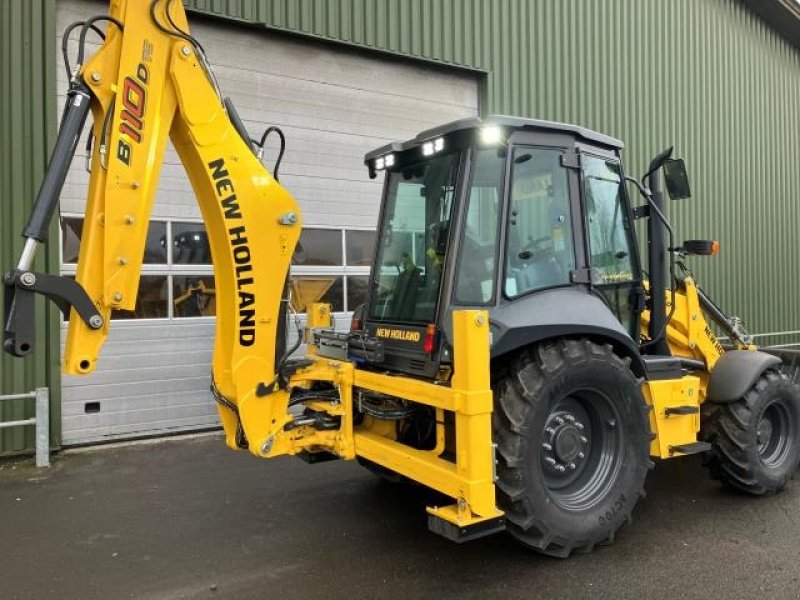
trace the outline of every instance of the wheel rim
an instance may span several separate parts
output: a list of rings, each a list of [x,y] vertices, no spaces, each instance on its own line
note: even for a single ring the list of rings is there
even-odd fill
[[[760,460],[765,466],[774,467],[781,465],[788,454],[792,443],[791,431],[793,430],[792,423],[792,418],[785,405],[779,402],[773,402],[765,407],[758,420],[756,430],[758,451]]]
[[[543,481],[552,500],[566,510],[585,510],[603,498],[616,481],[620,466],[623,447],[622,429],[618,413],[612,402],[605,395],[593,390],[585,390],[565,396],[553,406],[547,419],[542,434],[540,467]]]

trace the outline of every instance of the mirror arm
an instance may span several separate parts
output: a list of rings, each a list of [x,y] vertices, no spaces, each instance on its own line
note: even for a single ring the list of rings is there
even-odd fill
[[[660,154],[655,157],[652,161],[647,172],[642,176],[641,181],[643,185],[647,178],[658,170],[672,155],[674,149],[671,145],[671,147],[664,151]]]

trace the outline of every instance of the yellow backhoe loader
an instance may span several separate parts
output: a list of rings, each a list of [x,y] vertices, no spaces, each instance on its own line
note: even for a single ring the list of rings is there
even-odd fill
[[[672,199],[691,195],[685,165],[668,151],[656,156],[641,181],[626,177],[620,161],[621,141],[574,125],[503,116],[455,121],[372,151],[364,157],[368,176],[385,178],[377,244],[366,303],[356,311],[349,333],[334,331],[329,306],[291,297],[290,262],[304,223],[297,202],[260,161],[263,147],[272,128],[257,142],[250,137],[230,100],[224,98],[200,43],[189,32],[182,2],[175,0],[111,0],[109,14],[73,24],[65,34],[79,32],[80,49],[74,69],[65,50],[70,86],[57,142],[28,225],[19,264],[5,276],[4,351],[21,358],[33,350],[33,308],[36,294],[51,298],[70,318],[62,368],[68,374],[91,375],[109,330],[112,310],[134,310],[149,217],[168,138],[176,148],[200,205],[214,265],[215,285],[194,287],[175,303],[214,302],[216,313],[212,390],[229,446],[266,458],[295,454],[311,462],[353,458],[380,475],[408,479],[438,491],[452,500],[427,509],[430,530],[459,542],[505,530],[528,547],[559,557],[612,541],[641,497],[652,461],[701,453],[712,475],[729,486],[758,495],[781,490],[800,462],[800,402],[791,352],[756,348],[738,320],[727,316],[697,285],[686,264],[687,257],[716,254],[717,244],[702,239],[677,244],[665,213],[662,179]],[[31,271],[34,256],[46,236],[79,137],[91,112],[91,177],[76,280]],[[293,306],[305,306],[307,355],[299,358],[286,341]],[[643,277],[633,222],[647,220],[648,277]],[[86,58],[83,49],[88,35],[104,37],[101,48]]]

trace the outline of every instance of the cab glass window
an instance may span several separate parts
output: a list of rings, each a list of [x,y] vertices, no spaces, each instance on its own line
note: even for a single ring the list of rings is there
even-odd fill
[[[435,319],[436,309],[448,245],[450,222],[460,159],[460,153],[451,153],[433,157],[387,174],[386,206],[379,238],[381,246],[373,277],[370,312],[372,319],[420,322],[431,322]]]
[[[505,272],[505,294],[511,298],[536,290],[570,283],[570,272],[575,269],[575,257],[570,214],[568,181],[566,169],[560,165],[561,150],[519,146],[513,150],[508,233]]]
[[[600,158],[583,155],[584,173],[584,202],[587,224],[592,269],[599,284],[609,284],[627,282],[633,280],[632,241],[630,225],[622,196],[622,180],[618,163]]]
[[[467,199],[468,203],[460,249],[455,295],[456,302],[462,304],[481,305],[490,302],[494,295],[494,283],[496,279],[498,225],[504,175],[505,157],[499,156],[496,148],[488,148],[477,151],[473,165],[472,177]]]

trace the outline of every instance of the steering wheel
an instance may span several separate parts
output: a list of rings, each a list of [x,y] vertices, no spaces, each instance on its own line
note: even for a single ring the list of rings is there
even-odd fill
[[[549,236],[545,236],[529,241],[518,254],[518,258],[524,261],[527,261],[532,259],[539,260],[553,255],[552,244],[552,238]],[[549,246],[543,246],[546,242]]]

